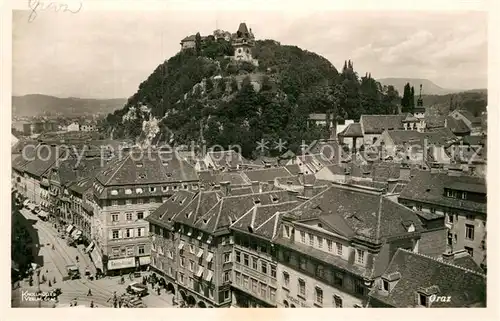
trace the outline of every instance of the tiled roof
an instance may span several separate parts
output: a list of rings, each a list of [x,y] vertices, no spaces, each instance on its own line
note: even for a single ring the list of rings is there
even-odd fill
[[[446,147],[458,141],[459,139],[458,137],[454,135],[452,131],[448,128],[440,128],[430,129],[429,131],[422,133],[425,139],[427,139],[427,144],[429,145],[444,146]]]
[[[351,123],[353,124],[349,124],[343,131],[338,134],[339,136],[348,137],[363,137],[363,134],[361,128],[361,124],[359,123]]]
[[[402,145],[406,143],[411,144],[418,144],[423,147],[423,137],[422,133],[412,130],[388,130],[387,133],[395,145]]]
[[[299,204],[297,201],[292,201],[275,204],[262,205],[256,205],[248,211],[231,225],[230,228],[240,230],[241,232],[258,235],[271,241],[276,233],[276,229],[278,226],[279,212],[287,211],[295,207]],[[251,227],[251,232],[247,227]]]
[[[250,184],[250,180],[241,172],[223,172],[213,171],[207,170],[209,171],[202,171],[198,172],[198,175],[202,184],[207,184],[212,186],[217,185],[225,181],[230,182],[231,185],[234,186]]]
[[[464,253],[460,255],[455,255],[455,257],[450,261],[446,260],[442,260],[442,261],[450,263],[454,265],[480,273],[484,274],[484,270],[480,267],[468,253],[464,250],[465,253]]]
[[[179,159],[174,153],[162,152],[150,152],[144,151],[143,156],[138,152],[131,152],[122,159],[112,168],[103,171],[97,175],[98,181],[105,186],[134,185],[169,182],[195,181],[199,179],[194,168],[184,160]]]
[[[40,176],[47,172],[55,163],[59,157],[61,153],[61,151],[55,147],[50,146],[46,145],[41,145],[36,148],[36,152],[35,159],[24,166],[24,171],[35,176]]]
[[[399,179],[400,175],[400,164],[396,163],[386,162],[382,162],[374,164],[373,168],[372,175],[374,181],[386,181],[392,179]]]
[[[173,227],[175,217],[194,200],[195,197],[201,198],[205,201],[205,196],[210,196],[216,194],[212,191],[208,192],[203,192],[196,194],[192,192],[188,191],[177,191],[161,205],[151,214],[144,219],[147,221],[165,227]]]
[[[398,249],[394,255],[384,275],[399,272],[400,278],[388,294],[376,287],[370,292],[369,296],[394,307],[418,307],[417,291],[432,287],[437,287],[438,292],[436,295],[450,297],[451,302],[435,302],[431,303],[431,307],[459,307],[486,306],[486,276],[471,270],[465,269],[456,265],[447,264],[436,259],[402,249]]]
[[[92,188],[92,184],[94,180],[94,177],[89,177],[76,181],[72,182],[70,186],[69,185],[69,189],[79,194],[83,194],[87,190]]]
[[[195,35],[192,35],[188,36],[181,40],[181,42],[194,41],[195,41],[196,37]]]
[[[467,110],[459,110],[457,111],[461,114],[468,120],[473,124],[471,125],[479,125],[481,124],[481,120],[479,117],[475,117],[472,113]]]
[[[26,147],[26,151],[24,152],[28,152],[31,149],[39,144],[37,141],[31,140],[19,140],[13,147],[12,145],[11,152],[13,154],[21,154],[24,148],[25,149]]]
[[[57,173],[58,179],[61,185],[65,185],[72,182],[75,182],[83,178],[90,177],[94,177],[98,172],[104,168],[103,160],[99,159],[70,159],[61,161],[57,168]]]
[[[310,160],[314,160],[322,166],[339,163],[345,153],[342,148],[338,141],[334,140],[318,140],[309,148],[307,156],[311,156]],[[306,162],[306,158],[302,161]],[[298,156],[301,158],[301,155]]]
[[[486,194],[487,190],[486,191],[486,186],[484,181],[476,181],[472,180],[470,181],[453,181],[449,182],[444,186],[447,188],[464,191],[476,193]]]
[[[360,119],[360,123],[364,134],[381,134],[385,130],[392,130],[403,129],[403,121],[407,116],[406,112],[405,114],[395,115],[362,115]]]
[[[246,23],[242,22],[239,26],[237,31],[243,34],[244,35],[249,33],[249,31],[247,27]]]
[[[339,227],[341,223],[349,228],[344,231],[348,237],[354,237],[373,242],[380,242],[383,238],[408,232],[403,222],[413,222],[416,232],[421,228],[421,224],[415,213],[411,210],[400,204],[394,202],[386,198],[380,193],[368,191],[361,188],[354,188],[350,186],[334,185],[299,206],[286,214],[297,220],[308,220],[314,218],[320,218],[326,221],[331,221],[333,226]]]
[[[420,217],[427,221],[430,220],[439,219],[444,217],[443,214],[427,212],[425,211],[415,211],[416,214]]]
[[[485,185],[485,180],[479,177],[465,176],[451,176],[444,173],[432,173],[429,171],[418,171],[416,174],[404,188],[399,197],[403,199],[413,200],[452,208],[458,208],[486,214],[486,204],[472,201],[446,197],[443,189],[451,184],[461,183]]]
[[[241,156],[242,155],[232,150],[225,151],[213,151],[206,153],[212,160],[215,166],[215,169],[220,169],[235,168],[239,165],[247,164],[249,162]]]
[[[470,133],[470,129],[465,123],[462,119],[456,119],[453,117],[450,116],[446,117],[446,127],[450,129],[454,134],[463,134]]]
[[[297,175],[300,171],[300,169],[298,165],[296,164],[292,164],[290,165],[285,165],[285,168],[293,175]]]
[[[220,199],[217,204],[210,209],[199,213],[203,216],[198,217],[194,223],[195,227],[210,233],[214,233],[220,229],[227,228],[249,210],[256,205],[255,202],[259,200],[261,205],[266,205],[289,200],[289,196],[288,191],[279,190],[267,191],[269,192],[256,193],[234,196],[226,196]]]
[[[244,171],[243,173],[248,177],[249,181],[267,182],[273,180],[273,182],[275,178],[289,176],[292,174],[284,167],[278,167],[276,168],[269,168],[258,170],[254,170]]]

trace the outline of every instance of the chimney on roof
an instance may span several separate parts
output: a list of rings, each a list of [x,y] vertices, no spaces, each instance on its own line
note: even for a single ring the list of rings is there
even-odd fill
[[[304,182],[304,174],[303,172],[299,172],[298,174],[298,178],[299,184],[304,184],[305,180]]]
[[[221,190],[224,196],[226,196],[230,195],[231,191],[231,186],[229,181],[222,181],[224,182],[220,182],[220,184]]]
[[[296,201],[299,194],[299,192],[295,190],[288,190],[287,192],[288,197],[288,201]]]
[[[268,185],[267,183],[268,187],[268,191],[273,190],[274,188],[274,180],[268,180]]]
[[[314,197],[313,196],[313,185],[311,184],[305,184],[304,187],[304,196],[308,198]]]
[[[251,184],[251,186],[253,193],[258,193],[259,191],[260,183],[257,181],[252,181]]]
[[[454,260],[465,256],[468,255],[467,251],[464,249],[460,249],[462,250],[459,250],[452,252],[443,253],[442,256],[443,261],[447,263],[453,263]]]

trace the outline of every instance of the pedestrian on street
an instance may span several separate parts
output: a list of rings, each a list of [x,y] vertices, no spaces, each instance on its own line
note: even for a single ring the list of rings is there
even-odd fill
[[[94,303],[92,300],[90,303],[90,308],[94,308]]]
[[[122,300],[120,297],[120,301],[119,299],[118,304],[119,308],[123,307],[122,306]]]
[[[51,287],[52,285],[50,279],[48,282],[48,286]]]
[[[52,250],[56,249],[55,248],[53,243],[52,246]]]
[[[53,280],[53,284],[56,284],[56,277],[54,276]]]
[[[87,295],[88,296],[92,296],[92,292],[90,288],[89,289]]]
[[[161,291],[160,292],[160,287],[158,287],[157,290],[158,295],[160,295]]]

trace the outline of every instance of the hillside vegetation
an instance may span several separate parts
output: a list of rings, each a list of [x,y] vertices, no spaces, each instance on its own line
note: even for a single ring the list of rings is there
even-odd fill
[[[199,48],[182,51],[158,66],[148,78],[140,84],[138,91],[129,99],[124,108],[109,114],[103,124],[107,133],[113,132],[114,137],[132,138],[142,142],[154,135],[153,143],[165,141],[176,144],[184,144],[204,138],[208,146],[218,144],[226,147],[232,144],[241,145],[245,157],[255,157],[256,142],[262,139],[277,141],[281,139],[288,142],[287,147],[296,151],[303,142],[325,137],[325,129],[306,126],[309,113],[329,113],[333,119],[358,119],[362,113],[381,114],[396,112],[400,98],[392,86],[383,86],[367,74],[360,79],[353,68],[352,62],[346,62],[340,74],[328,60],[314,53],[292,46],[284,45],[272,40],[257,41],[252,54],[259,62],[258,67],[246,62],[235,62],[227,57],[234,53],[229,43],[224,41],[207,41]]]

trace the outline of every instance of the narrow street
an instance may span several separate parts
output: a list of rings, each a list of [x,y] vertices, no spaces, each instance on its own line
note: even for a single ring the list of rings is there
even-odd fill
[[[47,292],[60,287],[63,293],[59,296],[59,302],[56,306],[68,306],[73,299],[77,299],[78,305],[89,307],[92,300],[95,307],[112,307],[111,299],[115,290],[118,296],[125,292],[126,287],[131,281],[127,278],[125,284],[119,284],[119,277],[108,277],[91,281],[86,278],[83,274],[87,267],[92,274],[96,274],[95,268],[88,255],[84,253],[84,248],[81,244],[76,248],[68,246],[65,241],[58,236],[57,231],[51,223],[42,221],[26,209],[20,209],[21,214],[28,219],[37,221],[33,227],[38,235],[40,242],[39,256],[43,259],[40,277],[45,276],[47,282],[40,284],[40,291]],[[54,302],[31,302],[22,300],[22,292],[35,293],[38,289],[37,277],[34,277],[33,286],[30,287],[27,280],[21,281],[18,288],[12,290],[12,307],[53,307]],[[171,307],[172,295],[168,294],[163,290],[160,297],[150,289],[150,294],[143,298],[143,302],[149,307]],[[82,275],[81,279],[63,281],[63,277],[67,275],[66,266],[74,264],[78,266]],[[87,295],[90,288],[92,296]],[[76,263],[76,255],[80,260]],[[52,284],[48,285],[49,279]]]

